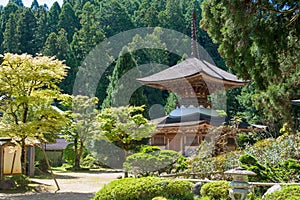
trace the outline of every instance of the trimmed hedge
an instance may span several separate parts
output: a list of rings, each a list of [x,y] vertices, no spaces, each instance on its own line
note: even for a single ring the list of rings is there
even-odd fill
[[[97,192],[93,200],[151,200],[155,197],[164,197],[168,199],[177,200],[193,200],[193,195],[191,191],[193,184],[187,181],[170,179],[163,179],[156,177],[146,177],[142,178],[129,178],[121,179],[113,181],[106,185]]]
[[[267,195],[264,199],[267,200],[299,200],[300,198],[300,186],[287,186],[285,187],[284,187],[280,190],[276,191],[273,193]]]
[[[209,197],[209,199],[214,200],[218,200],[222,199],[226,200],[230,200],[229,193],[230,186],[228,181],[216,181],[216,182],[212,182],[206,183],[201,187],[201,191],[200,192],[202,197]]]

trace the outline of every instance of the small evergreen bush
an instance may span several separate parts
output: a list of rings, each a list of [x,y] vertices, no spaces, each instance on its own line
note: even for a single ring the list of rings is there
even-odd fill
[[[226,200],[230,200],[229,193],[230,186],[228,181],[217,181],[215,182],[210,182],[203,185],[200,192],[202,197],[206,198],[207,197],[212,200],[219,200],[221,199]]]
[[[136,153],[131,155],[127,157],[123,165],[126,170],[132,174],[142,176],[148,176],[151,174],[159,174],[164,172],[168,173],[181,171],[187,168],[186,158],[179,153],[175,151],[169,150],[162,150],[161,151],[159,147],[152,146],[146,147],[142,149],[140,153]]]
[[[193,184],[187,181],[178,180],[170,179],[163,179],[155,177],[146,177],[142,178],[131,178],[121,179],[113,181],[107,185],[106,185],[97,192],[93,200],[137,200],[135,199],[144,200],[151,200],[156,197],[160,197],[162,196],[165,198],[175,200],[193,200],[193,195],[191,191]]]
[[[273,193],[267,195],[264,199],[267,200],[299,200],[300,198],[300,186],[287,186],[285,187],[284,187],[280,190],[276,191]]]

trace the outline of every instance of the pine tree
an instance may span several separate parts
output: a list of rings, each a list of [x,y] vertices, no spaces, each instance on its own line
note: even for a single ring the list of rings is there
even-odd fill
[[[24,5],[22,1],[23,0],[9,0],[9,2],[12,2],[19,6],[23,7]]]
[[[109,1],[108,0],[101,2],[101,9],[99,13],[100,15],[99,19],[100,21],[100,25],[102,29],[105,33],[106,37],[110,37],[121,32],[135,28],[134,24],[133,24],[132,20],[126,11],[126,10],[117,0],[113,0]]]
[[[38,52],[37,51],[36,40],[35,35],[37,27],[36,20],[34,16],[34,15],[30,9],[22,9],[24,10],[20,13],[20,17],[17,22],[17,34],[19,34],[20,38],[19,43],[20,41],[20,51],[23,53],[27,52],[28,53],[33,55]]]
[[[141,46],[148,47],[146,48],[135,51],[133,55],[139,66],[146,64],[147,68],[140,69],[143,73],[142,76],[147,76],[151,74],[156,73],[164,69],[170,65],[169,60],[169,56],[166,45],[161,39],[161,35],[163,34],[163,30],[157,26],[153,32],[148,34],[143,38],[139,35],[135,36],[132,41],[129,45],[130,50],[132,51],[137,49]],[[145,87],[143,92],[147,97],[147,108],[149,108],[155,104],[162,104],[165,100],[167,93],[163,91],[149,87]]]
[[[61,12],[61,8],[59,4],[56,2],[54,2],[50,9],[50,11],[48,13],[48,24],[49,32],[53,32],[58,33],[59,29],[58,28],[59,17]]]
[[[158,17],[159,13],[165,9],[165,1],[156,0],[152,1],[151,2],[147,0],[143,0],[140,5],[138,10],[140,11],[136,12],[135,13],[134,18],[135,24],[139,27],[147,26],[148,27],[153,27],[160,26],[160,22]]]
[[[14,13],[18,10],[18,6],[14,3],[13,2],[9,2],[4,8],[2,13],[1,11],[1,28],[2,32],[4,32],[6,27],[6,25],[9,19],[10,15],[10,14]]]
[[[54,56],[58,59],[61,60],[65,60],[67,65],[72,68],[68,69],[68,74],[66,78],[60,83],[60,87],[65,93],[72,94],[72,90],[76,72],[77,72],[77,65],[73,63],[74,59],[75,58],[71,57],[71,53],[67,39],[67,34],[65,30],[61,29],[57,35],[55,32],[50,33],[46,41],[42,51],[42,54],[48,56]]]
[[[165,10],[160,12],[159,15],[160,24],[165,28],[166,28],[178,31],[182,33],[186,33],[186,26],[184,18],[182,11],[180,0],[167,0],[166,2],[166,6]]]
[[[16,20],[17,22],[16,15],[12,13],[9,17],[3,36],[3,44],[4,52],[19,53],[21,52],[19,45],[19,36],[20,35],[16,34],[17,27]]]
[[[53,32],[51,32],[47,38],[44,46],[42,50],[42,54],[46,56],[53,56],[57,55],[58,50],[57,47],[58,42],[57,39],[57,34]]]
[[[57,47],[58,53],[57,51],[56,57],[60,60],[66,60],[66,63],[69,67],[68,62],[69,45],[68,43],[66,30],[62,29],[58,32],[57,39]]]
[[[75,12],[72,7],[70,3],[65,3],[62,8],[62,10],[59,16],[58,26],[60,30],[62,27],[67,33],[68,42],[69,44],[72,40],[73,36],[75,33],[80,27],[80,25],[79,20],[75,14]]]
[[[37,10],[39,8],[39,4],[37,0],[33,0],[33,1],[30,8],[33,10]]]
[[[137,64],[127,46],[125,46],[120,53],[119,57],[116,64],[111,77],[110,76],[110,81],[109,85],[107,89],[107,96],[102,105],[102,109],[112,106],[115,107],[129,105],[127,104],[134,105],[144,105],[146,102],[145,96],[143,94],[143,89],[139,85],[135,79],[139,77],[140,73],[137,67]],[[132,91],[131,88],[137,88],[137,91]]]
[[[100,30],[100,26],[99,22],[96,17],[97,15],[95,6],[89,2],[87,2],[84,6],[80,15],[80,19],[81,29],[77,32],[75,34],[73,38],[73,40],[71,44],[71,47],[77,57],[78,63],[82,62],[86,55],[99,43],[104,40],[104,35],[101,29]]]
[[[67,43],[67,39],[65,30],[63,29],[61,29],[57,35],[55,32],[50,33],[46,41],[42,51],[42,54],[48,56],[56,56],[57,59],[62,60],[66,60],[68,55],[68,48],[69,44]]]
[[[49,29],[47,25],[48,23],[47,11],[45,7],[46,6],[40,6],[35,9],[34,10],[37,26],[35,33],[35,39],[36,51],[39,52],[41,51],[46,40],[47,36],[49,33]]]

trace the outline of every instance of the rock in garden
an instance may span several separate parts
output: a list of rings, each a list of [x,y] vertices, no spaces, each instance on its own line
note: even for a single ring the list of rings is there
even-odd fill
[[[16,186],[14,181],[10,179],[6,179],[8,180],[4,180],[0,182],[0,190],[7,190],[15,188]]]
[[[202,184],[203,183],[199,182],[197,183],[196,183],[192,189],[192,193],[195,195],[199,196],[200,194],[200,190],[202,186]]]
[[[266,196],[267,195],[273,193],[278,190],[281,190],[281,188],[280,184],[276,184],[274,185],[266,191],[266,192],[263,196],[264,199]]]

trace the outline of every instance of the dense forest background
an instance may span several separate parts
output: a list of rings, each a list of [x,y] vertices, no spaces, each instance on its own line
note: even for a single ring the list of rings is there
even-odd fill
[[[161,27],[176,30],[191,37],[191,18],[193,9],[197,14],[197,40],[208,52],[218,67],[227,70],[225,63],[218,53],[218,45],[213,43],[206,31],[200,29],[201,11],[202,0],[83,0],[64,0],[62,7],[56,2],[50,7],[38,4],[37,0],[33,0],[31,7],[24,7],[22,0],[10,0],[8,4],[0,7],[0,55],[7,52],[14,53],[28,53],[34,55],[38,53],[48,56],[55,56],[66,63],[70,67],[67,77],[60,86],[64,93],[72,94],[76,74],[82,62],[88,54],[97,44],[118,33],[140,27]],[[162,50],[155,51],[147,49],[131,52],[129,48],[138,45],[139,40],[135,39],[128,47],[124,47],[122,51],[128,52],[113,62],[99,82],[96,95],[99,99],[99,108],[108,107],[113,97],[111,92],[116,80],[121,77],[125,70],[148,63],[160,63],[169,66],[176,64],[187,55],[174,55]],[[227,114],[229,118],[238,115],[254,123],[266,123],[264,114],[256,109],[252,101],[252,96],[255,92],[255,85],[250,84],[246,87],[232,90],[227,93]],[[146,104],[148,109],[155,104],[166,105],[169,93],[147,87],[137,90],[130,103],[139,105]],[[163,43],[160,39],[160,33],[155,31],[150,34],[154,43]]]
[[[152,1],[148,0],[65,0],[61,7],[56,1],[50,8],[46,5],[39,5],[37,1],[33,0],[31,7],[24,7],[22,0],[10,0],[6,7],[0,6],[0,53],[28,53],[34,55],[38,53],[48,56],[55,56],[61,60],[65,60],[66,64],[70,67],[67,78],[62,82],[61,87],[65,93],[72,94],[73,85],[79,66],[89,52],[99,43],[105,39],[124,31],[139,27],[162,27],[178,31],[189,36],[191,35],[191,21],[192,11],[196,8],[198,29],[197,40],[208,52],[219,67],[225,68],[225,64],[217,52],[217,45],[213,44],[207,33],[199,28],[199,22],[201,18],[200,0],[187,0],[183,1],[175,0],[168,0],[164,1],[156,0]],[[181,58],[180,56],[170,55],[166,52],[145,52],[132,52],[133,60],[136,64],[129,64],[131,66],[154,62],[158,62],[170,66],[176,64]],[[165,104],[168,93],[149,88],[146,88],[143,92],[146,96],[146,100],[140,103],[146,103],[148,107],[154,104]],[[115,61],[107,71],[106,76],[102,78],[98,88],[97,94],[100,108],[107,95],[106,91],[110,81],[107,77],[112,76],[114,66],[119,62]],[[161,42],[158,34],[152,33],[157,43]],[[121,68],[131,68],[121,62]]]

